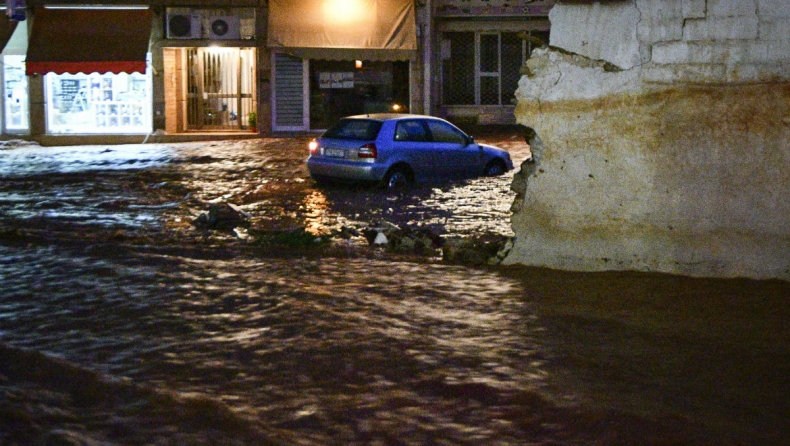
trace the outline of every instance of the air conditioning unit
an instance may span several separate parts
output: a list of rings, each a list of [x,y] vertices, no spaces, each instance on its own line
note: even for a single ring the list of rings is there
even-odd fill
[[[214,16],[209,18],[209,38],[214,40],[229,39],[240,39],[240,19],[236,16]]]
[[[200,14],[169,14],[167,17],[167,39],[202,39],[202,18]]]

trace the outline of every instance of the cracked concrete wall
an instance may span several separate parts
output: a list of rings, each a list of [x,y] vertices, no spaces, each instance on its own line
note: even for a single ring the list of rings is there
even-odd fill
[[[518,195],[513,205],[514,246],[504,263],[517,263],[575,270],[648,270],[697,276],[771,278],[790,280],[790,31],[790,15],[785,0],[634,0],[625,2],[557,5],[551,12],[553,49],[539,50],[527,64],[517,94],[517,120],[537,133],[533,145],[536,163],[523,165],[512,186]]]

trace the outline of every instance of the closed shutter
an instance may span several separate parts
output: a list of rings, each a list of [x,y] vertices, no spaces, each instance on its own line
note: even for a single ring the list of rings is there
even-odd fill
[[[307,130],[308,124],[306,117],[305,90],[306,85],[305,78],[305,64],[303,60],[283,53],[275,53],[274,117],[274,131]]]

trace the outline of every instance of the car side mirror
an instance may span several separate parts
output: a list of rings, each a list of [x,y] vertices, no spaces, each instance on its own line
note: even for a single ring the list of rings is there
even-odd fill
[[[466,143],[468,145],[474,144],[475,142],[474,137],[472,136],[467,136]]]

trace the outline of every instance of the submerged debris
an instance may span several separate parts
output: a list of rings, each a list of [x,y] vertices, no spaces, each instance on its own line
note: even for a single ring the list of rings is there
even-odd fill
[[[12,149],[21,147],[34,146],[41,146],[38,142],[34,141],[30,141],[18,139],[13,139],[15,140],[10,140],[0,141],[0,150],[7,149]]]
[[[227,203],[213,205],[209,208],[208,213],[202,213],[191,223],[196,227],[202,229],[227,230],[232,230],[240,226],[244,226],[248,224],[249,215],[238,206]]]

